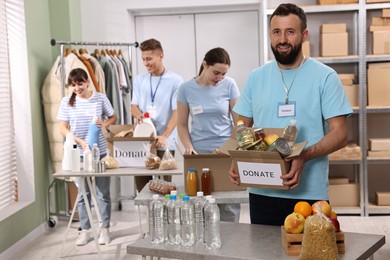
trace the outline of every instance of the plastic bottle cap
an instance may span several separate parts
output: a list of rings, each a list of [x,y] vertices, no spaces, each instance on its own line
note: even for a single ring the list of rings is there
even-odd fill
[[[195,171],[195,168],[188,168],[188,171]]]
[[[172,195],[171,193],[170,198],[170,200],[176,200],[176,195]]]
[[[295,126],[297,121],[295,119],[291,119],[290,121],[290,125]]]
[[[189,196],[185,195],[187,196],[183,196],[182,199],[184,201],[189,201]]]
[[[209,171],[209,168],[203,168],[202,171]]]
[[[203,191],[198,191],[197,193],[197,197],[201,197],[205,195],[204,194]]]
[[[164,198],[165,196],[165,199],[170,199],[170,194],[165,194]]]
[[[159,195],[157,194],[153,194],[152,198],[154,199],[152,200],[158,200],[159,199]]]
[[[212,198],[212,195],[206,195],[205,199],[206,198],[208,200]]]
[[[237,125],[239,125],[243,124],[243,120],[238,120],[237,123]]]
[[[176,196],[177,195],[177,191],[176,190],[172,190],[170,193],[171,195],[175,195]]]
[[[209,203],[215,203],[215,198],[210,198],[209,201]]]
[[[144,118],[150,118],[149,112],[145,112],[144,114]]]

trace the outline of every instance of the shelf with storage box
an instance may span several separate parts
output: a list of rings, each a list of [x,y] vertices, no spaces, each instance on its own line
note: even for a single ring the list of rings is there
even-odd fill
[[[390,125],[390,119],[387,113],[390,113],[390,90],[388,87],[390,83],[388,76],[390,72],[390,0],[385,3],[369,3],[365,4],[367,21],[367,55],[365,60],[367,65],[367,83],[366,87],[367,95],[367,105],[365,110],[366,120],[366,128],[365,141],[367,145],[367,150],[365,178],[365,185],[364,189],[366,194],[365,200],[366,210],[366,215],[385,214],[390,214],[390,204],[388,199],[386,203],[386,191],[390,189],[383,183],[388,183],[389,177],[386,171],[389,168],[382,165],[390,165],[390,136],[388,132]],[[370,0],[366,2],[374,2]]]
[[[307,47],[303,49],[310,51],[304,55],[310,56],[319,61],[332,67],[341,75],[352,75],[355,77],[348,79],[351,82],[347,84],[342,80],[352,107],[353,107],[353,115],[348,118],[348,123],[355,132],[351,134],[351,141],[348,146],[334,153],[329,156],[330,164],[330,177],[334,168],[341,167],[346,167],[350,173],[351,179],[349,183],[342,184],[347,187],[348,192],[354,192],[353,196],[350,194],[344,197],[352,197],[355,199],[352,204],[343,204],[339,205],[335,202],[335,209],[338,214],[357,215],[364,215],[364,196],[363,175],[364,169],[362,151],[365,147],[359,147],[363,142],[364,129],[363,118],[365,103],[363,104],[364,96],[362,95],[365,82],[365,74],[360,73],[364,67],[363,60],[365,53],[365,47],[362,48],[359,41],[362,41],[359,31],[364,30],[360,23],[362,6],[360,3],[337,4],[327,5],[320,5],[314,0],[309,1],[301,1],[293,2],[303,8],[307,16],[309,34]],[[263,22],[263,37],[268,40],[268,24],[270,15],[274,12],[275,8],[282,2],[278,1],[264,1],[263,6],[267,18]],[[268,47],[264,51],[264,62],[273,59],[272,52],[268,43]],[[330,189],[331,194],[332,190],[344,189],[340,185],[335,188]],[[329,42],[325,46],[322,44],[321,39]],[[338,43],[337,50],[334,49],[334,42]],[[335,201],[334,193],[329,196]],[[351,2],[351,0],[345,0],[345,2]],[[385,60],[385,57],[379,57]]]

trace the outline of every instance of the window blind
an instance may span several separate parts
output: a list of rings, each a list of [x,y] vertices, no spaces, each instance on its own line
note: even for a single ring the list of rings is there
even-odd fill
[[[13,116],[12,93],[9,53],[10,50],[8,30],[9,26],[12,26],[12,20],[17,17],[15,13],[12,13],[12,5],[7,4],[6,0],[0,0],[0,113],[2,118],[1,122],[0,137],[0,210],[13,203],[18,201],[18,185],[16,165],[16,155],[15,136]]]

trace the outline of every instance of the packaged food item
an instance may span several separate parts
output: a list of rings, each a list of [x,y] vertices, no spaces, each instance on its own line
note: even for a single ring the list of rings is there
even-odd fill
[[[156,155],[152,153],[151,152],[147,158],[146,157],[145,164],[146,168],[151,170],[154,169],[158,169],[160,167],[161,159]]]
[[[195,168],[188,168],[188,169],[187,173],[186,178],[187,194],[190,196],[195,196],[198,190],[197,189],[198,185],[197,181],[197,177]]]
[[[237,128],[236,133],[238,146],[243,149],[245,149],[245,147],[254,143],[255,139],[254,135],[253,134],[249,128],[245,126],[242,120],[238,120],[237,123]]]
[[[168,170],[177,169],[178,167],[178,166],[175,159],[168,148],[168,146],[165,150],[163,157],[160,164],[159,170]]]
[[[306,218],[305,222],[304,231],[302,242],[302,247],[299,258],[301,260],[338,260],[339,258],[336,239],[335,228],[331,221],[325,215],[318,211],[319,213],[310,216]]]
[[[115,160],[116,159],[108,154],[110,154],[108,148],[107,151],[107,155],[101,160],[105,162],[105,168],[107,169],[111,169],[118,168],[119,166],[118,162]]]
[[[156,180],[150,180],[148,184],[149,190],[154,192],[159,193],[164,195],[169,194],[172,190],[176,190],[176,186],[174,183],[165,181],[163,180],[158,179]]]

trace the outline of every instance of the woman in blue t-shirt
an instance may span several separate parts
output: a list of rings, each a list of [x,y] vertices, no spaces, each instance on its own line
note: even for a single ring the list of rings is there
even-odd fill
[[[200,68],[199,75],[182,84],[178,90],[177,105],[178,118],[177,123],[178,134],[181,141],[185,148],[185,154],[212,153],[215,148],[220,148],[231,136],[234,126],[236,115],[232,110],[240,94],[235,80],[226,76],[230,66],[230,58],[228,53],[222,48],[215,48],[208,51],[205,56]],[[239,204],[224,204],[220,205],[221,215],[221,220],[238,222],[239,218]],[[191,117],[191,131],[188,123]],[[226,178],[229,178],[227,173]]]

